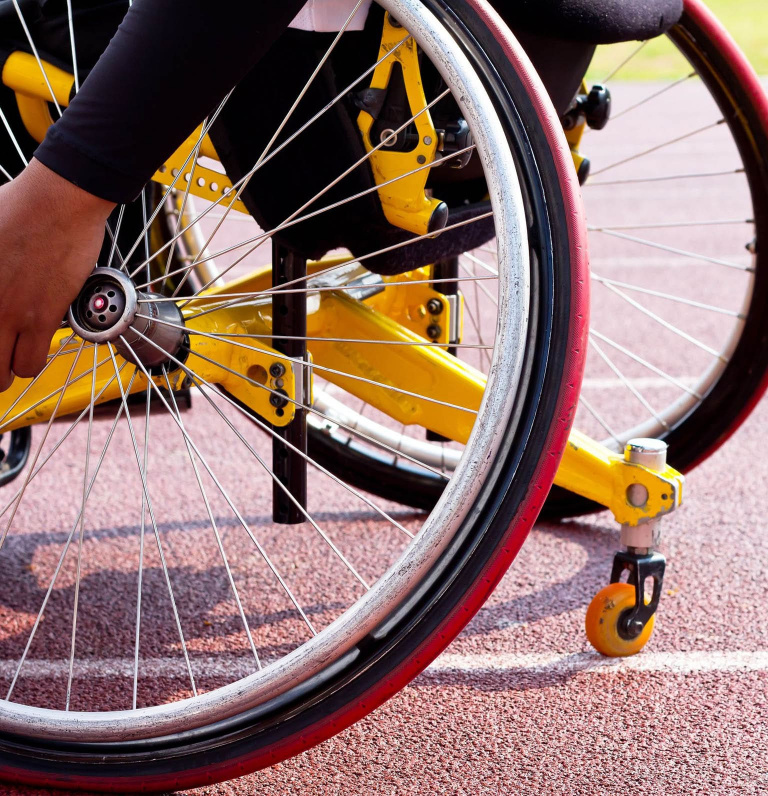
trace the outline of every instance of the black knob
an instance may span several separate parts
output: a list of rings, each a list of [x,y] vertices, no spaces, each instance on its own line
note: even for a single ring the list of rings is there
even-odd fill
[[[588,95],[579,98],[579,105],[582,112],[589,127],[596,130],[601,130],[606,126],[610,118],[611,110],[611,95],[609,89],[601,85],[594,85]]]

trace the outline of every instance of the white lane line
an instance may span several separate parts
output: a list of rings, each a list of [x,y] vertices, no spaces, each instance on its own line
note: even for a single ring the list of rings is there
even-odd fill
[[[768,650],[752,651],[645,652],[633,657],[621,659],[608,659],[592,652],[568,654],[516,654],[475,655],[444,653],[426,671],[434,673],[484,673],[503,674],[568,673],[611,674],[626,671],[673,673],[737,672],[768,671]],[[205,677],[222,677],[232,680],[248,676],[255,671],[253,658],[227,658],[192,658],[193,669]],[[75,677],[104,678],[133,676],[134,658],[76,661]],[[140,678],[187,678],[182,658],[150,658],[140,662]],[[35,679],[55,679],[68,677],[69,661],[30,659],[24,664],[23,677]],[[18,661],[3,659],[0,663],[0,677],[12,676]]]
[[[571,673],[610,674],[623,671],[674,673],[732,672],[741,671],[768,671],[768,650],[751,651],[644,652],[632,657],[620,659],[609,659],[592,652],[560,655],[546,654],[514,655],[510,654],[490,655],[468,655],[445,653],[429,667],[432,672],[450,672],[529,673]]]

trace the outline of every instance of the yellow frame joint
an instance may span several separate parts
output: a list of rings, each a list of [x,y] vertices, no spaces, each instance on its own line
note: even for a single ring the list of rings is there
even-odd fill
[[[556,484],[609,508],[618,522],[624,525],[636,526],[669,513],[679,507],[682,501],[684,476],[668,465],[660,472],[625,460],[624,454],[616,453],[578,431],[572,430],[555,480]],[[647,491],[646,501],[641,505],[634,505],[631,499],[638,494],[645,495]]]

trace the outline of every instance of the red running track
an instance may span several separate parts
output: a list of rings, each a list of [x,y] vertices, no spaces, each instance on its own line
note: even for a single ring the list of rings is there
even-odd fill
[[[411,685],[369,717],[320,746],[275,767],[232,782],[188,792],[196,794],[350,794],[626,794],[755,794],[768,792],[768,639],[768,599],[765,515],[768,468],[764,441],[768,436],[768,404],[764,401],[730,443],[688,477],[685,507],[665,522],[663,552],[669,557],[668,574],[654,636],[644,653],[628,661],[607,661],[589,650],[581,625],[591,595],[607,582],[612,556],[618,545],[618,531],[607,513],[560,524],[539,524],[489,602],[443,656]],[[0,794],[41,794],[45,791],[0,787]],[[606,268],[615,252],[607,248],[595,254]],[[680,119],[696,112],[694,96]],[[693,160],[701,153],[691,146],[686,155]],[[633,268],[624,260],[616,268]]]

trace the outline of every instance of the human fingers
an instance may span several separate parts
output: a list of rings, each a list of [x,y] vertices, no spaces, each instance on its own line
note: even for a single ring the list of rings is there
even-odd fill
[[[38,375],[45,366],[49,352],[52,334],[38,329],[27,329],[17,336],[12,357],[12,370],[15,375],[24,378],[31,378]]]
[[[9,334],[10,333],[0,333],[0,392],[7,390],[12,384],[14,379],[14,375],[11,368],[11,363],[15,344],[16,336],[15,332]]]

